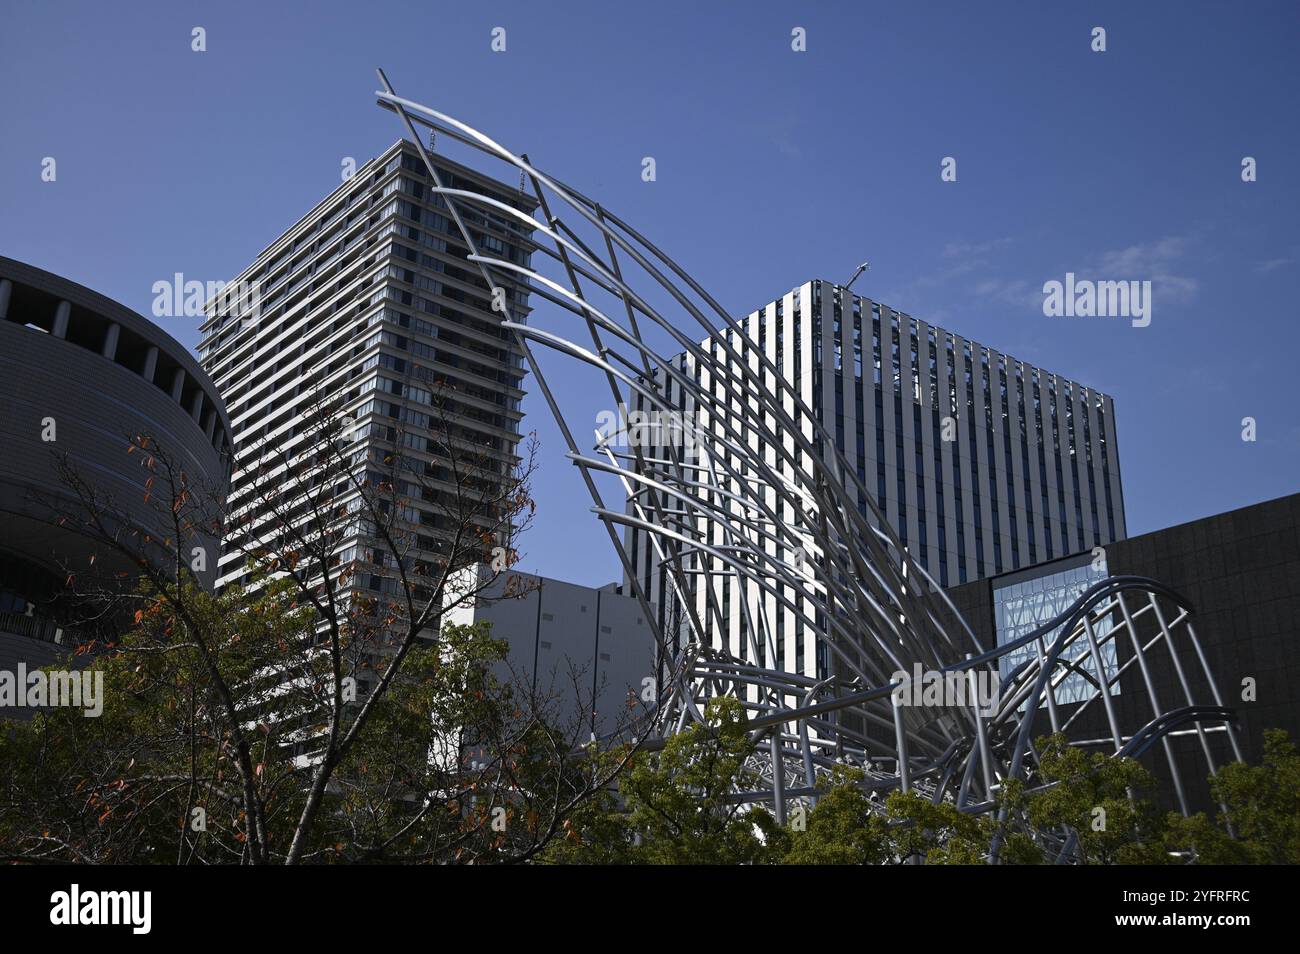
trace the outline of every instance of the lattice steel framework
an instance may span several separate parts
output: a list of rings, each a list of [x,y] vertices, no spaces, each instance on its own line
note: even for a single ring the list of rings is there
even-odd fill
[[[664,675],[655,714],[657,740],[702,719],[707,699],[726,694],[742,700],[760,753],[753,771],[763,785],[736,798],[768,804],[782,821],[792,800],[816,801],[818,776],[845,762],[862,767],[872,797],[897,789],[920,791],[974,813],[993,810],[997,789],[1008,777],[1036,781],[1035,733],[1075,730],[1100,711],[1105,737],[1081,741],[1125,755],[1163,754],[1179,807],[1188,811],[1190,774],[1171,738],[1193,734],[1210,773],[1224,760],[1242,757],[1232,720],[1193,628],[1188,602],[1154,580],[1123,575],[1098,582],[1056,619],[1004,646],[983,646],[926,571],[906,552],[834,441],[773,362],[702,286],[625,221],[477,130],[447,114],[396,95],[382,71],[378,103],[399,115],[487,287],[520,289],[547,302],[573,322],[574,333],[561,335],[526,324],[498,297],[504,327],[514,335],[626,574],[660,644]],[[636,403],[680,422],[690,439],[651,453],[625,433],[596,432],[594,446],[584,447],[562,411],[536,352],[541,347],[583,363],[605,378],[613,408]],[[416,128],[465,144],[514,168],[539,202],[537,218],[482,192],[446,187]],[[991,707],[971,691],[965,704],[895,705],[912,680],[896,673],[936,672],[975,685],[999,672],[999,659],[1026,645],[1034,654],[1001,679],[1001,694]],[[777,659],[775,629],[761,603],[786,608],[822,641],[829,670],[814,679],[753,662]],[[671,652],[679,631],[664,632],[635,571],[624,535],[630,527],[646,535],[687,638],[684,650]],[[744,659],[708,644],[706,619],[725,631],[716,580],[741,573],[769,599],[737,607],[748,643]],[[523,265],[487,252],[478,236],[489,220],[533,232],[533,264]],[[1071,675],[1086,681],[1088,694],[1081,704],[1057,705],[1054,689]],[[629,504],[611,507],[601,488],[615,478]],[[1061,839],[1059,858],[1069,860],[1070,841]],[[669,345],[670,357],[650,345],[652,338]],[[1127,686],[1142,686],[1140,707]]]

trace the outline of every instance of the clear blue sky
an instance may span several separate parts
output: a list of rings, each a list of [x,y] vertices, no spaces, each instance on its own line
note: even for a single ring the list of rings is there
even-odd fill
[[[7,0],[0,21],[0,253],[58,272],[148,314],[153,282],[171,277],[229,278],[338,183],[342,157],[369,158],[400,136],[397,118],[373,105],[374,67],[383,65],[400,92],[465,119],[620,213],[691,271],[725,305],[742,314],[814,276],[844,281],[864,257],[873,265],[855,290],[1115,395],[1130,533],[1138,533],[1300,490],[1300,435],[1295,391],[1300,353],[1299,94],[1300,5],[1296,3],[767,3],[718,0],[642,3],[60,3]],[[537,518],[523,567],[591,584],[615,578],[615,559],[535,393],[525,406],[544,446]],[[1142,330],[1120,321],[1046,319],[1041,310],[1041,283],[1070,271],[1102,278],[1155,278],[1153,324]],[[173,335],[194,346],[198,328],[190,319],[164,319]],[[1258,182],[1241,182],[1241,157],[1258,159]],[[940,182],[942,157],[957,158],[958,182]],[[657,158],[658,182],[641,182],[640,159]],[[489,50],[492,27],[507,28],[507,53]],[[790,51],[792,27],[807,28],[808,52]],[[1240,440],[1242,417],[1258,419],[1258,442]],[[192,27],[207,29],[207,53],[190,51]],[[1107,29],[1107,53],[1090,51],[1092,27]],[[57,182],[40,181],[44,156],[57,158]]]

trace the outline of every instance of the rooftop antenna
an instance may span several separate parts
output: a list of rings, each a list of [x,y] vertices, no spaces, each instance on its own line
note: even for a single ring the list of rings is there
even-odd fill
[[[847,291],[863,272],[870,268],[870,262],[864,261],[857,269],[849,280],[845,284],[843,288]]]

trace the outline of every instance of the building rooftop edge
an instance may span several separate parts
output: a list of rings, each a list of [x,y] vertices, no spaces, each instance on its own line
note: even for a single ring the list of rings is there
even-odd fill
[[[29,283],[66,299],[72,303],[101,314],[163,349],[193,377],[210,397],[216,397],[215,405],[227,434],[231,432],[231,423],[220,391],[191,351],[158,324],[127,306],[101,293],[57,273],[4,256],[0,256],[0,278]]]
[[[849,294],[856,298],[884,306],[894,313],[919,322],[961,338],[980,348],[1006,357],[1017,363],[1048,372],[1053,376],[1081,386],[1093,393],[1109,399],[1114,403],[1114,396],[1109,392],[1085,383],[1076,377],[1064,375],[1036,363],[1021,359],[1008,352],[968,337],[947,327],[930,322],[877,300],[850,290]],[[844,286],[832,280],[814,277],[792,287],[787,293],[791,293],[805,286],[821,283],[844,291]],[[780,300],[784,295],[766,301],[763,305],[744,313],[743,317],[747,317]]]
[[[273,241],[258,252],[249,263],[236,274],[231,283],[236,283],[250,273],[307,225],[322,213],[324,209],[352,187],[353,179],[367,170],[373,171],[373,167],[386,162],[405,149],[415,150],[415,143],[404,137],[399,137],[393,143],[358,167],[352,177],[342,182],[279,233]],[[479,180],[484,184],[498,187],[508,192],[512,191],[511,185],[435,151],[433,155],[439,165],[445,166],[455,173]],[[522,198],[531,210],[539,205],[535,197],[522,193]],[[216,318],[209,318],[199,330],[204,333]]]

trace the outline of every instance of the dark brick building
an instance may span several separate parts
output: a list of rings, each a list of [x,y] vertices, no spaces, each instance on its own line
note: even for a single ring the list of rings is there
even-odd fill
[[[1151,577],[1176,591],[1193,609],[1191,621],[1227,705],[1239,714],[1239,737],[1248,760],[1259,760],[1265,728],[1280,727],[1300,741],[1300,493],[1109,544],[1105,548],[1106,574]],[[948,594],[976,634],[990,646],[998,643],[997,610],[999,593],[1018,582],[1047,577],[1090,563],[1092,553],[1079,555],[948,589]],[[1182,704],[1177,675],[1167,654],[1150,653],[1152,681],[1162,707]],[[1140,722],[1150,705],[1138,668],[1130,666],[1121,676],[1117,704]],[[1191,733],[1170,739],[1177,750],[1205,768],[1196,740]],[[1143,760],[1168,787],[1164,756],[1153,752]],[[1076,727],[1079,733],[1107,734],[1099,712]],[[1193,649],[1178,655],[1189,674],[1199,668]],[[1254,701],[1242,699],[1246,679],[1254,679]],[[1226,738],[1218,734],[1214,748],[1227,755]],[[1204,797],[1192,797],[1193,807],[1205,807]]]

